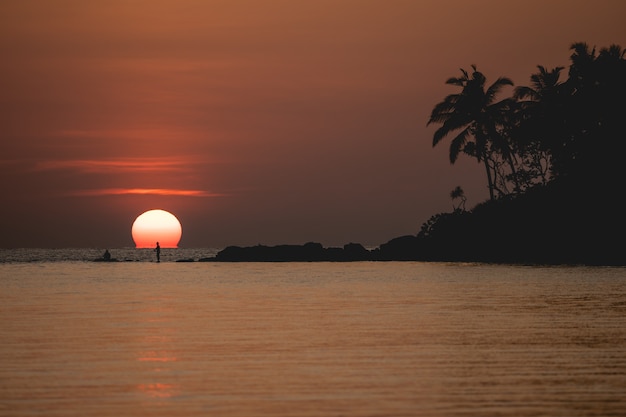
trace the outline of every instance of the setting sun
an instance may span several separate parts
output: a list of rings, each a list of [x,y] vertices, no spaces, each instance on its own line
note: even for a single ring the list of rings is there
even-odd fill
[[[144,212],[136,218],[132,226],[132,237],[137,248],[148,248],[155,247],[157,241],[162,248],[177,248],[182,234],[181,222],[171,213],[164,210],[156,209]]]

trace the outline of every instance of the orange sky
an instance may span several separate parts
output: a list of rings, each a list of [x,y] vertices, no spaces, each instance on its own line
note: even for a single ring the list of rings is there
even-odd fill
[[[449,193],[458,184],[464,188],[470,206],[487,198],[483,168],[465,157],[450,167],[446,145],[431,148],[433,127],[425,127],[431,108],[454,89],[443,82],[474,63],[489,79],[505,76],[524,86],[537,65],[567,67],[570,43],[581,41],[601,47],[615,43],[626,47],[626,3],[621,0],[428,1],[402,0],[196,0],[3,0],[0,4],[0,194],[0,247],[133,246],[130,230],[134,218],[147,209],[160,208],[173,212],[183,223],[182,247],[318,242],[335,246],[354,241],[375,246],[399,235],[415,234],[430,215],[453,208]]]

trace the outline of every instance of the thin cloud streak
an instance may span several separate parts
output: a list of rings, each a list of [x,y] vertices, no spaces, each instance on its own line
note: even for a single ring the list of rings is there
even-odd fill
[[[121,172],[125,173],[134,172],[152,172],[156,171],[163,172],[188,171],[190,163],[189,158],[141,158],[139,159],[90,160],[61,160],[43,161],[36,163],[35,170],[39,171],[60,170],[68,169],[80,171],[86,173],[102,173]]]
[[[184,190],[178,189],[144,188],[109,188],[105,189],[84,190],[73,193],[71,194],[75,196],[99,196],[122,195],[150,195],[171,196],[194,197],[221,197],[226,196],[226,194],[214,193],[202,190]]]

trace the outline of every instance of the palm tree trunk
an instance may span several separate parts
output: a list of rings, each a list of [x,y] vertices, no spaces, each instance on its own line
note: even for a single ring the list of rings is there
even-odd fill
[[[520,192],[520,187],[516,169],[515,164],[513,158],[509,152],[508,155],[508,162],[510,166],[511,169],[516,192]]]
[[[487,178],[490,197],[490,200],[494,200],[494,187],[493,180],[491,175],[491,171],[489,166],[487,157],[483,154],[483,160],[486,171]]]

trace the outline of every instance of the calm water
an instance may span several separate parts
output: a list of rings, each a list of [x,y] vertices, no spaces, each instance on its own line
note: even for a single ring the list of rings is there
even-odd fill
[[[91,261],[103,256],[105,249],[87,248],[75,248],[71,249],[0,249],[0,263],[29,262],[57,262],[80,261]],[[214,257],[217,253],[219,249],[209,248],[185,248],[173,249],[163,248],[161,251],[161,262],[174,262],[180,260],[193,260],[197,261],[203,258]],[[118,248],[110,250],[112,258],[121,262],[152,262],[156,261],[156,255],[153,249],[138,249],[126,247],[128,248]]]
[[[626,415],[626,268],[523,267],[430,263],[335,263],[237,264],[154,262],[103,263],[81,262],[0,263],[0,416],[622,416]]]

